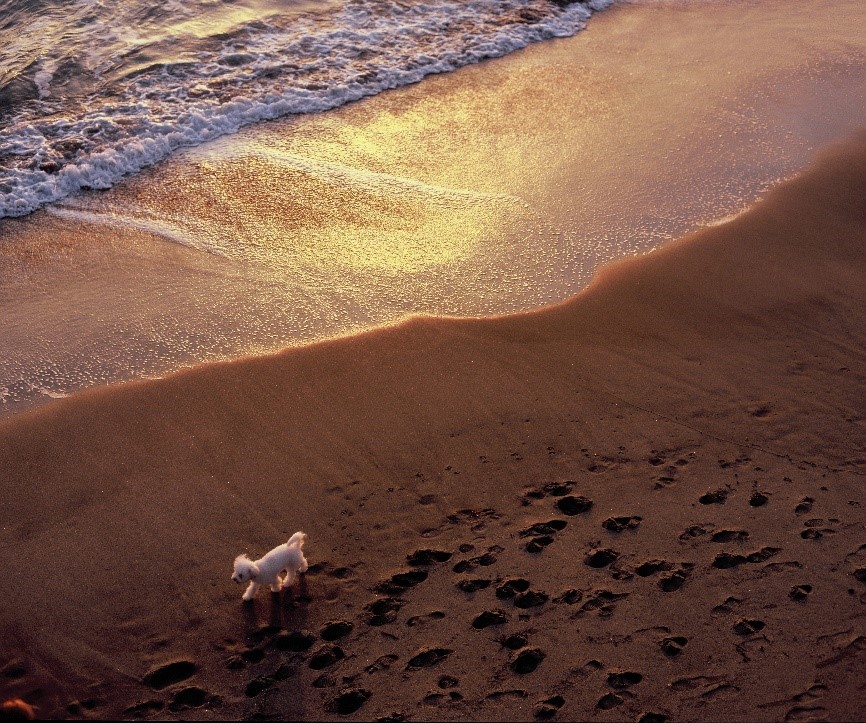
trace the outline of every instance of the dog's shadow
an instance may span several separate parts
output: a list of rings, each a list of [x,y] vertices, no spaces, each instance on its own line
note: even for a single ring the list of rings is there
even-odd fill
[[[290,588],[279,593],[269,592],[267,606],[259,606],[256,601],[251,604],[244,604],[242,609],[247,635],[254,634],[265,625],[273,629],[283,628],[289,631],[299,631],[305,628],[308,618],[308,610],[309,604],[312,599],[305,575],[300,575]],[[262,619],[266,610],[268,618],[267,623]]]
[[[273,619],[281,620],[283,626],[288,630],[301,630],[305,628],[308,620],[308,614],[309,604],[312,600],[306,576],[300,575],[294,585],[288,590],[283,593],[282,599],[277,595],[272,596],[272,608],[271,615]]]

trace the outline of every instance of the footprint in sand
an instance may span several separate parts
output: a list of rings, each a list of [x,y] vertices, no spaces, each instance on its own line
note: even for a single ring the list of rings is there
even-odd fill
[[[673,569],[673,564],[663,560],[650,560],[639,565],[635,570],[636,574],[641,577],[647,577],[655,574],[660,571],[667,571]]]
[[[485,611],[478,615],[472,622],[472,627],[476,629],[483,629],[492,626],[501,625],[507,622],[508,618],[506,612],[496,609],[498,610]]]
[[[315,643],[317,639],[313,634],[308,631],[294,631],[289,633],[283,632],[275,636],[271,641],[270,645],[276,649],[281,651],[294,652],[303,652],[309,649]]]
[[[712,609],[712,613],[717,614],[730,614],[738,606],[742,603],[742,599],[731,596],[727,598],[724,602],[716,606]]]
[[[436,647],[420,649],[408,662],[405,669],[408,671],[434,666],[447,658],[453,651],[449,649]]]
[[[514,605],[518,608],[523,609],[527,609],[540,606],[544,604],[548,601],[549,597],[545,592],[528,589],[515,595],[513,599]]]
[[[660,713],[648,712],[649,713],[644,713],[637,719],[638,723],[667,723],[669,720],[669,716]]]
[[[571,605],[578,603],[583,599],[583,592],[576,589],[568,589],[559,596],[554,598],[554,602],[562,604]]]
[[[733,625],[733,630],[737,635],[746,636],[752,635],[764,629],[766,625],[763,621],[755,619],[742,619]]]
[[[397,614],[404,604],[404,601],[396,598],[389,597],[377,600],[369,604],[365,607],[366,617],[366,621],[368,625],[376,627],[391,623],[396,620]]]
[[[605,567],[616,561],[619,557],[619,553],[613,549],[605,548],[592,552],[585,557],[584,563],[588,566],[596,569],[600,569]]]
[[[674,657],[678,656],[683,652],[683,648],[688,644],[688,638],[681,636],[675,636],[673,637],[666,637],[659,642],[660,647],[664,655],[668,657]]]
[[[711,541],[715,543],[725,543],[745,540],[749,537],[749,533],[744,530],[722,530],[712,534]]]
[[[485,508],[481,509],[463,509],[451,514],[446,517],[447,522],[453,525],[460,524],[468,524],[470,528],[473,532],[479,532],[486,528],[488,522],[499,518],[499,514],[493,508]]]
[[[430,566],[436,563],[440,563],[448,561],[452,557],[452,553],[446,551],[429,549],[420,549],[407,556],[407,564],[414,567],[421,566]]]
[[[573,490],[575,482],[571,481],[565,481],[563,482],[553,482],[545,484],[542,488],[543,494],[551,496],[560,497],[567,495]]]
[[[491,585],[492,581],[488,579],[465,579],[467,580],[462,580],[457,583],[457,588],[466,593],[472,593],[480,590],[485,589]]]
[[[524,647],[528,644],[528,635],[523,633],[516,633],[500,638],[499,641],[502,646],[512,651],[520,649]]]
[[[772,412],[771,406],[767,404],[761,404],[750,410],[752,416],[757,418],[764,419],[770,416]]]
[[[341,715],[349,715],[357,711],[371,696],[371,691],[361,688],[349,688],[342,691],[326,705],[326,710],[331,713],[335,713]]]
[[[611,616],[615,610],[615,602],[621,599],[628,597],[630,593],[616,593],[606,590],[599,590],[591,593],[580,609],[580,613],[598,611],[599,616],[605,618]]]
[[[135,704],[127,708],[123,712],[124,718],[144,718],[163,710],[164,705],[161,701],[153,700],[150,700]],[[67,710],[74,715],[79,713]]]
[[[806,514],[812,510],[813,504],[816,501],[812,498],[807,496],[802,498],[800,502],[796,506],[794,510],[796,515],[802,515]]]
[[[807,600],[813,589],[812,585],[806,584],[800,584],[792,587],[788,595],[790,599],[796,602],[804,602]]]
[[[463,699],[463,695],[457,691],[451,691],[446,695],[438,691],[434,691],[425,696],[422,701],[426,705],[435,706],[449,701],[459,701]]]
[[[637,529],[643,518],[639,516],[620,516],[618,517],[609,517],[601,523],[603,528],[611,532],[619,533],[625,530],[630,530]]]
[[[615,693],[609,693],[605,695],[597,702],[596,707],[602,710],[609,710],[623,703],[625,698]]]
[[[367,674],[373,674],[382,671],[390,670],[392,664],[398,660],[398,656],[395,654],[387,654],[379,657],[372,663],[366,666],[364,669]]]
[[[817,540],[829,535],[833,535],[836,531],[830,527],[824,527],[824,525],[835,525],[839,523],[838,519],[832,518],[827,520],[816,518],[805,521],[805,528],[800,534],[803,539],[812,539]]]
[[[747,555],[747,562],[751,564],[756,564],[764,562],[777,554],[782,550],[779,548],[768,546],[760,549]]]
[[[240,657],[244,662],[253,664],[261,662],[265,656],[265,649],[258,647],[254,647],[248,649],[241,653]]]
[[[719,569],[730,569],[746,563],[748,559],[744,555],[728,553],[719,553],[712,562],[712,567]]]
[[[272,687],[278,682],[291,677],[294,673],[293,669],[286,665],[281,665],[273,674],[256,677],[248,683],[245,689],[245,695],[250,698],[255,697],[264,691]]]
[[[758,491],[754,491],[750,497],[749,501],[749,505],[753,507],[760,507],[766,505],[769,500],[768,496],[764,493]]]
[[[530,553],[536,554],[542,551],[546,547],[554,542],[555,537],[548,535],[545,535],[534,538],[525,545],[525,550]]]
[[[490,693],[485,696],[485,700],[491,701],[514,700],[521,700],[528,697],[528,692],[521,689],[511,689],[509,690],[497,690]]]
[[[530,581],[522,578],[513,578],[504,580],[497,588],[495,592],[497,598],[502,599],[507,599],[512,598],[517,594],[528,590],[530,586]]]
[[[539,701],[533,709],[533,716],[538,719],[543,720],[547,720],[555,716],[557,712],[564,706],[565,700],[563,696],[559,695],[555,695],[546,699]]]
[[[333,641],[344,637],[352,631],[354,626],[351,622],[340,620],[326,622],[320,630],[320,637],[326,641]]]
[[[446,617],[445,613],[441,611],[435,610],[423,615],[416,615],[411,617],[406,620],[407,627],[414,627],[427,624],[427,623],[440,620]]]
[[[779,553],[782,548],[765,547],[744,556],[739,554],[724,552],[718,554],[712,563],[712,567],[719,569],[730,569],[746,563],[755,564],[763,562]]]
[[[142,680],[144,684],[154,689],[159,690],[183,681],[191,677],[198,669],[195,663],[187,660],[177,660],[162,665],[148,672]]]
[[[571,669],[571,673],[579,678],[585,678],[600,670],[604,667],[600,661],[592,659],[581,666]]]
[[[9,679],[17,679],[22,678],[27,675],[28,670],[25,664],[19,660],[13,660],[0,670],[0,675]]]
[[[607,684],[614,689],[619,690],[625,689],[637,684],[643,680],[643,675],[639,673],[631,671],[624,671],[620,672],[612,672],[608,675]]]
[[[546,655],[542,649],[533,647],[534,648],[524,648],[518,651],[509,665],[509,668],[514,672],[522,675],[534,672],[546,657]]]
[[[726,469],[737,466],[741,466],[751,461],[751,458],[747,456],[741,456],[732,461],[722,459],[718,460],[719,468]]]
[[[714,491],[708,492],[701,496],[698,501],[701,505],[720,504],[724,504],[729,495],[729,491],[725,489],[719,489]]]
[[[554,519],[547,522],[539,522],[521,530],[518,533],[520,537],[533,537],[524,547],[528,552],[535,553],[541,552],[545,547],[554,541],[556,533],[564,529],[568,524],[566,520]]]
[[[190,709],[200,707],[206,704],[210,696],[204,689],[197,687],[191,686],[182,689],[176,692],[168,706],[169,710],[176,713]]]
[[[495,546],[486,553],[466,560],[460,561],[453,566],[453,572],[458,573],[471,572],[479,566],[486,567],[494,564],[498,561],[497,553],[502,552],[503,548]]]
[[[338,646],[329,644],[323,645],[313,651],[307,665],[314,670],[322,670],[345,658],[345,652]]]
[[[457,687],[459,684],[459,680],[452,676],[448,675],[444,675],[439,678],[438,686],[443,689],[448,689]]]
[[[593,501],[583,496],[568,495],[561,498],[557,501],[556,506],[562,513],[569,516],[573,516],[588,512],[593,506]]]
[[[312,681],[311,685],[315,688],[327,688],[334,687],[338,684],[335,678],[325,673],[324,673]]]
[[[419,584],[427,579],[428,575],[426,570],[414,569],[409,571],[397,573],[393,575],[387,580],[377,583],[374,588],[375,591],[386,594],[398,594],[406,590]]]
[[[661,578],[658,583],[658,587],[664,592],[674,592],[680,589],[685,583],[690,571],[686,569],[679,569],[671,575]]]
[[[822,706],[795,706],[786,713],[784,720],[786,723],[790,722],[813,721],[817,722],[827,720],[830,711]]]

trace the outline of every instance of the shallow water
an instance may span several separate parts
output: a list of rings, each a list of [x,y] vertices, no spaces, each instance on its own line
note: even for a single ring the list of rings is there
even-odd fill
[[[0,339],[0,397],[7,413],[87,386],[163,374],[184,365],[270,351],[392,322],[412,313],[467,315],[500,314],[560,301],[586,286],[599,264],[652,249],[669,239],[748,207],[768,185],[804,166],[814,149],[863,120],[866,44],[854,21],[865,13],[861,3],[835,3],[816,29],[813,14],[781,2],[625,5],[595,16],[588,31],[570,39],[535,46],[500,60],[469,67],[332,111],[260,124],[188,151],[104,193],[77,194],[23,219],[0,220]]]
[[[571,35],[580,30],[594,9],[603,9],[611,0],[553,3],[542,0],[408,0],[311,0],[226,2],[205,0],[153,4],[151,0],[58,0],[42,3],[7,0],[0,19],[0,216],[20,216],[83,189],[103,189],[185,147],[194,146],[253,123],[290,114],[318,112],[490,57],[497,57],[540,40]]]

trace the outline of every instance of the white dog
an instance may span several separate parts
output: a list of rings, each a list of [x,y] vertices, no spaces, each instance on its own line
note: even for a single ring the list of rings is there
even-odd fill
[[[276,547],[254,562],[245,553],[234,559],[234,573],[231,579],[238,583],[251,581],[242,598],[245,602],[253,599],[260,585],[269,584],[273,593],[278,593],[281,589],[290,587],[296,574],[307,572],[308,564],[303,554],[303,546],[307,538],[306,534],[299,531],[292,535],[286,543]],[[283,571],[287,572],[285,578],[281,580],[280,575]]]

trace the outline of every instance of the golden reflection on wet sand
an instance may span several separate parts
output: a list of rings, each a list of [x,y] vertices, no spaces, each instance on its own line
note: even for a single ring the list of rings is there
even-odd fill
[[[84,194],[28,218],[0,223],[0,331],[7,353],[0,361],[0,399],[23,399],[108,381],[159,374],[186,364],[275,349],[397,320],[411,313],[470,315],[506,313],[564,299],[587,284],[598,263],[649,250],[667,239],[736,211],[753,201],[765,185],[802,167],[812,150],[861,120],[866,96],[866,37],[857,31],[866,6],[852,1],[821,5],[822,26],[814,24],[814,12],[776,0],[759,4],[734,0],[723,3],[618,7],[594,17],[587,32],[346,106],[332,112],[260,125],[184,153],[108,192]]]

